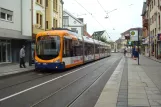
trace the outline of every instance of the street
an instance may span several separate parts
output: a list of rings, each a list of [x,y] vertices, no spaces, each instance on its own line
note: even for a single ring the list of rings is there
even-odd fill
[[[64,72],[44,72],[30,72],[13,76],[1,78],[0,81],[0,106],[3,107],[28,107],[32,106],[43,107],[64,107],[68,106],[77,107],[93,107],[97,101],[98,98],[104,86],[117,66],[120,61],[122,57],[122,54],[113,54],[112,56],[107,58],[103,59],[84,65],[68,70]]]

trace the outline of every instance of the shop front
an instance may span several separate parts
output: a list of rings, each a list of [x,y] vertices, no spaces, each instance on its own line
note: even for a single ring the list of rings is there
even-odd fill
[[[11,40],[1,39],[0,40],[0,63],[11,62],[12,61],[11,48]]]
[[[158,58],[161,59],[161,34],[158,34]]]
[[[144,53],[145,56],[149,56],[149,37],[147,37],[143,40],[144,50],[145,48]]]

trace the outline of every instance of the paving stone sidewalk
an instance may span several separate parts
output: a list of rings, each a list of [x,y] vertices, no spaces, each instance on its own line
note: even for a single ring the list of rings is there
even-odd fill
[[[121,81],[122,74],[123,70],[124,64],[125,59],[123,58],[120,62],[119,64],[111,76],[104,88],[95,106],[96,107],[116,107],[117,101],[117,99],[119,95],[119,89]]]
[[[27,66],[30,64],[26,63],[26,68],[21,68],[20,69],[19,64],[10,64],[2,66],[0,66],[0,77],[1,77],[5,76],[19,73],[26,72],[33,70],[34,70],[34,65],[30,66]]]
[[[137,60],[133,60],[132,58],[126,57],[122,59],[122,60],[114,72],[105,86],[95,106],[96,107],[161,107],[161,93],[159,89],[158,88],[148,76],[145,71],[145,69],[141,66],[143,65],[137,65]],[[120,66],[123,65],[125,66]]]

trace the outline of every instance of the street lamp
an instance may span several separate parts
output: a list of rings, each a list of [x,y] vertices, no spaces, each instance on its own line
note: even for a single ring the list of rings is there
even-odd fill
[[[108,14],[112,12],[117,10],[118,9],[114,9],[108,12],[106,10],[106,15],[105,19],[109,18]]]

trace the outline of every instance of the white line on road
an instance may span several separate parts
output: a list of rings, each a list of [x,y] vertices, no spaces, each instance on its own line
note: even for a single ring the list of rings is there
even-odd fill
[[[76,72],[80,70],[88,67],[98,63],[102,61],[102,60],[99,61],[91,64],[78,69],[63,75],[56,78],[50,80],[37,85],[24,90],[13,94],[6,97],[0,99],[0,103],[1,102],[8,99],[21,94],[36,88],[46,84],[54,81],[61,78]]]

